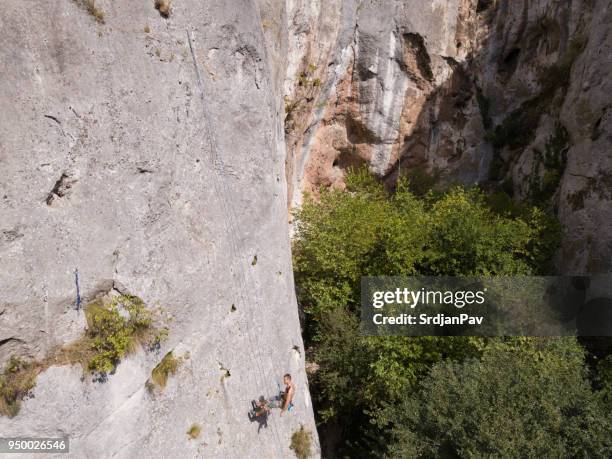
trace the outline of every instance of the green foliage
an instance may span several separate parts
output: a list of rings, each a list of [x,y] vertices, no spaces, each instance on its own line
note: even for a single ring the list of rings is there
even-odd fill
[[[0,414],[10,417],[14,416],[19,412],[21,401],[29,395],[36,384],[37,368],[34,362],[27,362],[17,357],[12,356],[7,363],[0,377]]]
[[[533,236],[527,245],[526,259],[530,265],[534,267],[534,274],[549,274],[553,268],[552,259],[555,252],[559,247],[563,231],[560,223],[556,217],[549,211],[544,211],[537,207],[526,207],[522,209],[524,218],[530,226]]]
[[[12,417],[18,413],[21,402],[35,386],[37,374],[54,365],[70,365],[79,363],[90,372],[99,374],[102,378],[108,373],[114,371],[120,360],[136,348],[137,343],[146,345],[150,348],[158,348],[163,340],[167,338],[168,328],[158,328],[159,315],[155,312],[148,310],[140,298],[129,295],[120,295],[109,298],[96,300],[88,304],[85,309],[87,329],[83,337],[62,347],[52,354],[39,361],[27,362],[12,356],[0,377],[0,414]],[[173,374],[175,362],[167,355],[160,364],[159,377],[162,373]]]
[[[103,374],[113,372],[120,360],[135,349],[136,344],[155,341],[163,339],[164,333],[156,334],[153,328],[153,314],[145,306],[140,298],[128,295],[113,296],[109,301],[97,300],[89,304],[85,311],[88,327],[83,345],[88,348],[91,354],[86,364],[88,370]]]
[[[297,109],[299,105],[299,101],[294,101],[290,99],[287,97],[285,97],[284,102],[285,109],[285,113],[289,116],[290,115]]]
[[[540,71],[539,80],[540,90],[538,94],[522,103],[519,107],[508,114],[505,119],[492,130],[488,129],[487,138],[494,148],[494,155],[491,165],[490,175],[493,180],[501,180],[506,175],[509,161],[501,157],[500,150],[506,146],[513,150],[522,151],[527,145],[533,141],[540,118],[542,114],[551,110],[555,96],[558,90],[564,96],[570,81],[570,75],[573,64],[584,48],[585,42],[580,39],[575,39],[570,42],[568,48],[556,63]],[[555,169],[545,174],[542,186],[544,195],[550,194],[550,190],[559,179],[557,175],[559,170]],[[555,133],[556,141],[568,140],[563,138],[563,134]],[[555,150],[559,145],[550,145]]]
[[[428,172],[425,168],[418,167],[416,168],[411,168],[406,175],[408,185],[408,190],[417,197],[425,197],[429,192],[433,193],[434,188],[439,182],[441,176],[441,172],[435,168],[432,172]]]
[[[543,94],[550,97],[560,88],[565,89],[569,86],[572,66],[577,58],[583,51],[587,43],[582,37],[571,39],[565,52],[555,64],[541,70],[538,77],[539,83]]]
[[[312,377],[313,396],[322,422],[340,425],[356,439],[357,449],[342,451],[349,455],[356,454],[366,441],[379,437],[370,421],[384,401],[401,400],[403,394],[410,391],[435,363],[449,358],[456,361],[479,356],[487,343],[486,339],[459,337],[368,337],[360,335],[358,326],[361,276],[374,275],[500,275],[541,273],[559,242],[559,232],[551,231],[559,224],[537,208],[519,207],[497,213],[482,192],[457,187],[437,196],[431,193],[419,198],[411,192],[409,182],[401,181],[392,197],[365,170],[349,172],[346,192],[322,190],[319,201],[307,198],[296,216],[296,236],[294,244],[294,266],[299,300],[306,314],[305,337],[312,356],[320,369]]]
[[[285,131],[290,132],[296,129],[303,127],[304,116],[309,114],[313,103],[320,92],[322,81],[314,76],[317,66],[311,63],[306,68],[297,75],[297,85],[296,85],[293,100],[285,96]]]
[[[612,413],[612,340],[608,337],[581,337],[580,342],[587,351],[587,360],[591,374],[591,379],[593,383],[593,387],[597,390],[601,400],[606,410]]]
[[[431,206],[426,224],[427,245],[425,249],[426,257],[419,271],[423,274],[434,275],[487,275],[510,274],[528,274],[533,272],[533,267],[528,262],[528,245],[539,234],[522,218],[511,218],[495,215],[486,205],[482,193],[476,190],[465,191],[457,187]]]
[[[532,206],[520,203],[514,200],[505,192],[499,191],[486,196],[485,201],[488,207],[496,214],[512,218],[518,218],[527,223],[533,233],[539,237],[532,237],[526,247],[527,251],[525,256],[528,263],[533,269],[534,273],[545,274],[552,271],[552,256],[559,246],[562,235],[562,229],[560,224],[549,207],[545,210]]]
[[[296,431],[292,434],[290,447],[294,452],[298,459],[307,459],[311,456],[312,452],[312,435],[310,431],[306,430],[302,424],[300,429]]]
[[[195,423],[191,425],[191,426],[187,432],[187,434],[190,438],[191,439],[196,439],[200,436],[201,432],[201,427],[199,424]]]
[[[298,76],[298,86],[305,88],[313,88],[321,86],[321,80],[318,78],[312,78],[312,73],[316,70],[316,66],[309,66],[306,71],[301,72]]]
[[[608,457],[612,452],[612,419],[609,411],[605,411],[592,391],[586,378],[582,349],[573,338],[542,339],[521,338],[505,341],[494,341],[488,346],[480,360],[472,359],[461,363],[446,361],[436,364],[414,393],[405,393],[401,403],[389,404],[377,415],[378,424],[389,428],[391,441],[388,452],[391,457]]]
[[[523,207],[518,203],[505,191],[496,191],[486,196],[485,200],[487,204],[494,213],[501,215],[514,217],[521,215]]]
[[[313,395],[319,408],[319,414],[324,422],[339,419],[344,424],[349,425],[355,416],[355,410],[373,411],[385,400],[394,400],[399,398],[403,392],[410,390],[433,363],[451,356],[458,359],[478,355],[486,340],[479,338],[449,337],[432,337],[412,338],[392,336],[371,337],[360,335],[357,316],[339,308],[324,314],[318,329],[317,342],[314,353],[314,359],[320,367],[312,381],[315,388]]]
[[[340,305],[352,308],[357,304],[360,278],[364,275],[439,275],[458,275],[531,274],[537,266],[531,264],[530,245],[541,238],[542,226],[534,226],[538,219],[512,218],[495,214],[486,204],[484,195],[479,191],[454,188],[437,200],[431,197],[419,198],[410,193],[406,182],[402,182],[394,196],[389,197],[381,186],[363,172],[350,173],[347,180],[347,192],[322,190],[319,203],[307,198],[302,208],[296,215],[296,241],[294,247],[294,263],[300,298],[308,313],[318,320],[318,313]]]
[[[336,304],[354,304],[357,298],[355,294],[365,265],[364,261],[369,259],[373,247],[379,238],[379,234],[384,226],[389,204],[385,201],[385,194],[381,187],[356,174],[348,178],[347,189],[356,191],[349,193],[334,191],[322,191],[320,204],[308,198],[302,209],[297,215],[296,229],[298,234],[295,251],[296,274],[300,279],[299,284],[303,300],[314,307],[324,310]]]
[[[612,412],[612,353],[605,356],[598,362],[596,370],[596,384],[601,388],[600,393],[602,401],[608,412]]]
[[[529,197],[532,202],[539,204],[546,204],[550,199],[557,189],[566,166],[567,158],[567,152],[569,148],[569,135],[566,129],[561,123],[557,122],[553,132],[546,141],[544,154],[534,150],[535,154],[529,188]],[[544,173],[540,179],[540,167],[544,167]]]

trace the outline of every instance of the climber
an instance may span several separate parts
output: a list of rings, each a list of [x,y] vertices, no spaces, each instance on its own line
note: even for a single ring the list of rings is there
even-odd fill
[[[261,395],[257,401],[253,400],[252,402],[252,409],[248,415],[250,421],[259,423],[258,432],[259,433],[262,427],[267,428],[268,417],[270,413],[270,409],[268,405],[268,401]]]
[[[280,415],[282,416],[285,411],[291,411],[293,408],[293,400],[295,393],[295,385],[293,384],[291,375],[288,373],[283,376],[283,381],[285,385],[285,390],[282,395],[282,400],[283,402]]]
[[[256,416],[267,416],[270,412],[270,408],[268,405],[269,402],[262,396],[260,396],[258,402],[252,401],[253,410],[252,411],[255,417]]]

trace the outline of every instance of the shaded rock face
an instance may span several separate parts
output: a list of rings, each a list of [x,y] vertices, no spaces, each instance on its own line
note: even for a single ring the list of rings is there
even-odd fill
[[[255,453],[267,457],[290,457],[290,436],[302,424],[312,431],[316,454],[317,440],[304,366],[304,355],[293,284],[287,221],[282,91],[287,60],[284,3],[279,1],[204,2],[185,0],[173,2],[166,19],[152,1],[136,2],[95,1],[96,13],[79,1],[42,2],[11,0],[2,3],[0,62],[4,72],[0,87],[0,260],[0,365],[14,354],[41,360],[82,335],[86,324],[83,310],[77,310],[76,268],[82,306],[100,294],[116,291],[140,296],[150,308],[161,306],[173,319],[169,324],[169,337],[156,352],[139,351],[122,361],[105,383],[92,382],[79,366],[51,366],[38,376],[35,390],[15,418],[0,417],[2,436],[70,436],[71,457],[246,457]],[[281,418],[276,411],[262,430],[247,417],[253,398],[275,395],[286,372],[293,374],[297,389],[294,411]],[[151,394],[144,387],[153,369],[169,350],[178,355],[190,354],[163,391]],[[201,425],[201,436],[191,440],[186,433],[192,424]]]
[[[290,63],[285,84],[289,198],[291,205],[299,205],[304,192],[316,192],[320,186],[342,188],[348,167],[366,165],[392,188],[399,177],[418,170],[438,174],[443,183],[481,184],[488,188],[502,188],[517,198],[540,203],[551,202],[566,230],[557,265],[562,273],[602,272],[610,269],[612,247],[610,177],[612,163],[609,108],[612,102],[608,72],[611,66],[610,1],[557,1],[531,2],[467,0],[436,2],[389,1],[321,3],[295,1],[288,5]]]

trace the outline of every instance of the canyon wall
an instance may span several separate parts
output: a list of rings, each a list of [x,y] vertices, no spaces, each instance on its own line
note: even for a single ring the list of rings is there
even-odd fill
[[[304,355],[292,275],[286,209],[299,205],[305,193],[316,193],[320,186],[342,188],[348,168],[365,165],[392,189],[400,176],[431,175],[440,187],[461,183],[505,192],[517,199],[553,207],[566,230],[556,266],[563,273],[610,271],[612,203],[611,51],[612,2],[608,0],[536,1],[484,0],[345,0],[175,1],[167,11],[153,2],[7,0],[1,23],[0,142],[0,366],[12,356],[51,363],[38,374],[36,386],[14,418],[0,416],[0,431],[6,436],[70,436],[72,457],[242,457],[252,454],[291,458],[290,436],[303,425],[312,435],[315,456],[318,443],[304,366]],[[83,308],[97,298],[136,295],[151,309],[161,307],[168,319],[168,338],[155,350],[138,349],[101,383],[80,366],[51,359],[83,336],[87,324]],[[265,428],[247,417],[253,398],[275,394],[285,372],[293,373],[297,387],[296,409],[281,419],[276,411]],[[169,351],[185,360],[161,392],[145,388],[153,370]],[[201,425],[201,436],[191,440],[186,431],[194,424]]]
[[[539,1],[492,0],[313,2],[295,0],[288,2],[290,59],[285,87],[288,197],[293,206],[299,205],[304,193],[316,193],[320,187],[343,187],[347,168],[365,165],[392,189],[400,175],[417,179],[425,174],[435,178],[441,188],[455,183],[478,184],[489,191],[503,190],[515,199],[552,207],[566,229],[556,265],[562,273],[608,272],[612,258],[611,200],[612,142],[609,110],[612,105],[611,81],[606,76],[612,67],[611,4],[609,0]]]
[[[155,351],[136,350],[103,382],[96,382],[79,364],[47,364],[16,417],[0,416],[1,436],[70,437],[70,457],[245,457],[255,454],[267,457],[291,457],[291,435],[303,425],[313,436],[313,452],[317,455],[317,437],[304,368],[304,354],[294,290],[287,222],[282,90],[287,60],[285,7],[283,1],[174,1],[168,14],[151,1],[136,2],[67,0],[51,1],[5,0],[1,20],[0,153],[0,367],[13,355],[34,361],[46,360],[82,338],[87,322],[82,308],[99,296],[135,295],[151,309],[161,307],[168,318],[168,336]],[[253,398],[277,394],[284,373],[292,373],[297,387],[294,410],[281,418],[276,410],[263,428],[247,417]],[[152,371],[168,351],[185,359],[162,392],[145,389]],[[201,426],[201,434],[192,440],[186,433],[193,424]]]

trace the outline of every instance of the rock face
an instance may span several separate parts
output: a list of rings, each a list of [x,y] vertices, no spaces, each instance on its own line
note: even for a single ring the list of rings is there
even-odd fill
[[[290,438],[301,424],[313,432],[314,453],[318,444],[304,367],[304,355],[293,284],[287,222],[282,87],[287,63],[285,7],[280,0],[235,2],[182,0],[170,3],[166,12],[155,1],[133,2],[63,0],[52,2],[9,0],[2,4],[0,63],[4,71],[0,87],[0,226],[0,365],[15,354],[39,360],[82,335],[85,325],[84,311],[76,311],[76,268],[82,305],[101,293],[117,291],[141,297],[149,307],[162,306],[172,317],[168,337],[158,352],[139,351],[122,361],[105,383],[92,382],[79,366],[52,366],[38,376],[36,387],[15,418],[0,417],[2,436],[70,436],[71,457],[246,457],[255,454],[267,457],[291,457]],[[254,398],[276,394],[284,372],[294,375],[297,388],[294,411],[281,418],[275,412],[264,429],[246,417]],[[144,388],[152,370],[171,349],[176,355],[190,355],[161,393],[151,394]],[[186,433],[192,424],[201,425],[201,436],[191,440]]]
[[[465,39],[474,34],[466,24],[475,13],[470,2],[450,0],[443,2],[396,1],[376,2],[341,2],[341,6],[325,4],[325,11],[311,11],[307,7],[309,2],[289,10],[289,14],[309,24],[290,28],[290,54],[294,59],[302,53],[301,67],[297,67],[297,82],[289,79],[285,89],[288,93],[287,140],[293,167],[289,170],[294,188],[299,184],[299,191],[291,196],[295,205],[299,203],[302,191],[313,191],[320,186],[342,186],[347,167],[368,164],[372,172],[380,176],[388,174],[400,156],[405,164],[421,165],[437,150],[438,139],[429,139],[433,116],[452,118],[458,116],[453,106],[445,110],[433,106],[436,98],[447,103],[447,94],[439,95],[445,84],[458,94],[463,88],[459,77],[465,74],[458,64],[469,54],[470,42]],[[309,34],[317,45],[296,47],[297,39],[291,40],[291,35],[301,36]],[[453,159],[440,154],[438,167],[448,168]],[[465,167],[467,176],[479,175],[471,166]],[[437,136],[442,137],[452,127],[445,127]],[[483,161],[476,151],[471,161]],[[329,43],[328,49],[324,49],[322,44]],[[321,81],[315,88],[312,83]]]
[[[285,86],[289,197],[291,203],[298,206],[304,192],[316,192],[319,187],[343,187],[346,168],[365,164],[392,188],[400,175],[424,172],[438,176],[442,183],[482,184],[537,203],[551,202],[566,230],[557,268],[564,273],[605,272],[612,267],[611,193],[612,142],[609,111],[612,104],[612,93],[607,75],[611,67],[611,2],[602,0],[522,2],[506,0],[311,2],[289,1],[289,68]]]
[[[320,186],[343,187],[346,168],[365,164],[392,188],[398,176],[420,171],[440,175],[440,180],[505,189],[517,198],[552,203],[566,229],[558,265],[563,273],[610,271],[612,244],[612,165],[611,0],[517,2],[508,0],[354,0],[164,1],[61,0],[53,2],[5,0],[1,19],[0,144],[0,365],[13,354],[42,360],[83,335],[86,317],[76,307],[78,289],[83,304],[106,292],[139,295],[151,307],[160,306],[173,317],[168,338],[157,352],[139,351],[124,360],[105,383],[94,382],[76,365],[52,365],[39,375],[36,387],[15,418],[0,417],[2,435],[70,436],[73,457],[244,457],[252,454],[290,458],[290,436],[301,424],[312,431],[315,455],[318,443],[304,368],[304,354],[294,293],[286,210]],[[251,399],[274,394],[285,371],[293,374],[298,388],[295,411],[259,430],[247,417]],[[190,356],[159,394],[144,389],[153,369],[168,351]],[[192,424],[201,424],[201,436],[190,440],[186,433]]]

